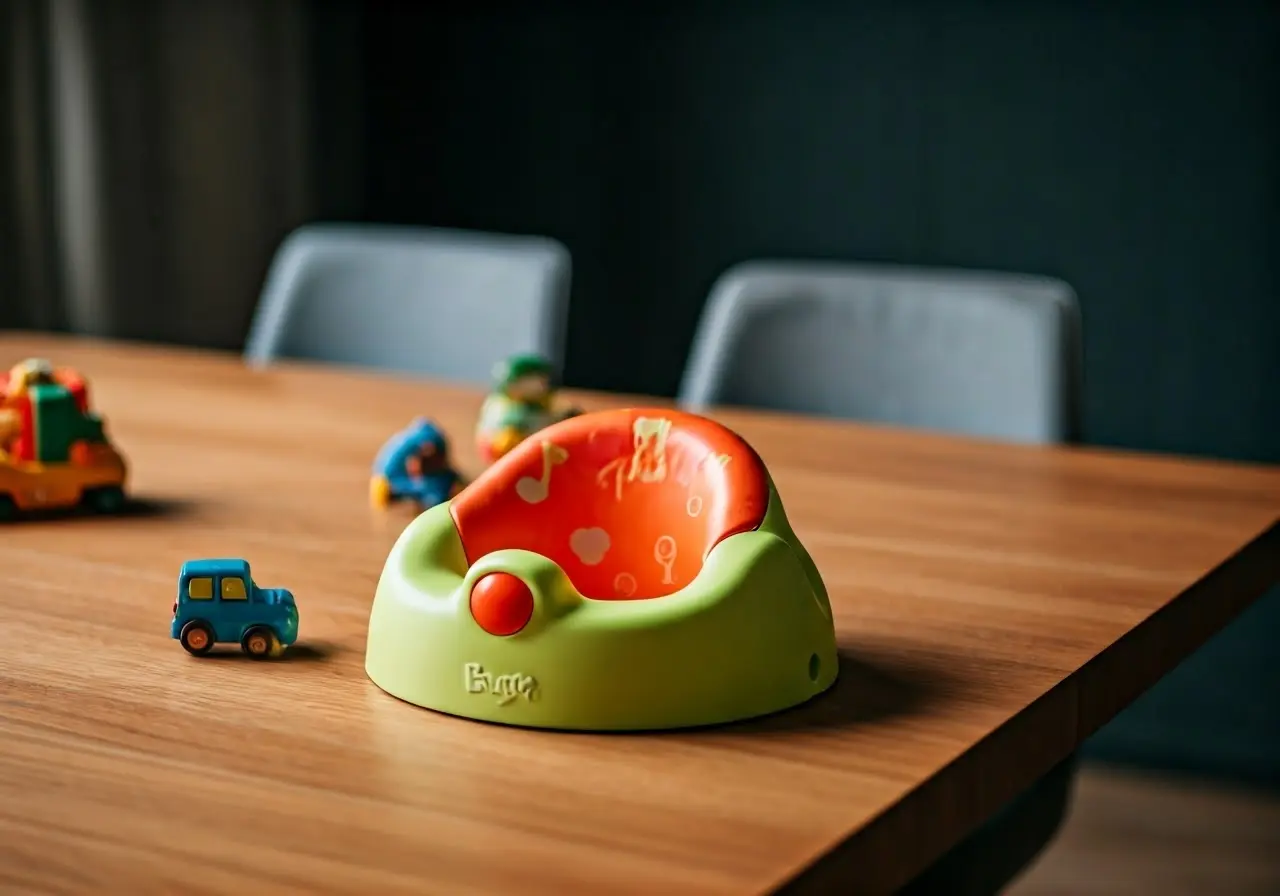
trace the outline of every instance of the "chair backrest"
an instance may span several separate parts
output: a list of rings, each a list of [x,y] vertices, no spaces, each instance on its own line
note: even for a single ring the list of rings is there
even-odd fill
[[[666,596],[688,585],[701,569],[705,555],[724,537],[759,527],[769,502],[769,480],[759,456],[738,435],[712,420],[671,410],[631,408],[590,413],[555,424],[523,441],[457,496],[450,506],[469,564],[494,551],[515,548],[536,552],[556,562],[583,595],[596,599],[642,599]]]
[[[568,250],[554,239],[427,228],[360,225],[314,224],[300,228],[285,239],[272,262],[246,345],[245,356],[250,364],[265,364],[282,357],[314,359],[472,382],[488,382],[494,362],[517,352],[536,352],[562,366],[571,264]]]
[[[1071,287],[1057,279],[1010,274],[816,262],[750,262],[728,270],[715,284],[700,322],[679,394],[681,406],[697,412],[713,404],[739,404],[923,428],[1018,442],[1055,443],[1078,439],[1080,356],[1078,303]]]

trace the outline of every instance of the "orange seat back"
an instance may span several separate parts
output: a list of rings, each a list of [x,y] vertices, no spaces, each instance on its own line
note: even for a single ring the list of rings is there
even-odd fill
[[[767,508],[769,492],[767,473],[757,454],[736,434],[710,419],[671,410],[629,409],[590,413],[563,421],[531,436],[484,473],[453,500],[450,508],[469,563],[500,549],[524,549],[556,561],[582,595],[596,599],[636,599],[662,597],[683,588],[698,574],[707,553],[724,537],[759,527]]]

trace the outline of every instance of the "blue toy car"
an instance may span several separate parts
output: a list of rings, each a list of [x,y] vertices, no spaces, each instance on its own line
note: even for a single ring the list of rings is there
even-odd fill
[[[413,500],[424,510],[443,502],[455,495],[461,487],[460,477],[450,464],[448,444],[440,428],[428,419],[420,417],[385,443],[374,461],[370,484],[370,502],[377,509],[398,500]]]
[[[187,561],[180,569],[177,598],[174,603],[171,633],[191,655],[204,656],[218,643],[239,643],[246,654],[256,659],[278,656],[298,638],[299,618],[294,597],[288,590],[280,588],[260,588],[253,581],[248,562],[242,559],[201,559]]]

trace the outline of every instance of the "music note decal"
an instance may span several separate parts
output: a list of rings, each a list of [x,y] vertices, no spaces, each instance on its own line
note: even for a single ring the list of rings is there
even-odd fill
[[[672,426],[670,419],[640,417],[633,422],[633,451],[626,477],[628,482],[652,483],[665,481],[667,474],[667,442]]]
[[[530,504],[536,504],[545,500],[550,495],[550,483],[552,467],[565,461],[568,457],[568,451],[548,441],[542,441],[542,471],[540,479],[527,476],[523,477],[518,480],[515,487],[518,495],[521,499]]]

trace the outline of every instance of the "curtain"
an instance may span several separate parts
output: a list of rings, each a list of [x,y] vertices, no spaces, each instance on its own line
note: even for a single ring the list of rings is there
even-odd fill
[[[52,247],[47,118],[39,114],[46,104],[48,67],[42,35],[46,23],[39,0],[10,0],[0,6],[0,227],[0,326],[21,326],[54,329],[62,324],[57,301]]]
[[[0,325],[66,330],[98,336],[240,348],[270,256],[283,235],[314,215],[309,7],[298,0],[7,0],[0,4],[0,51],[5,62],[0,95]]]

